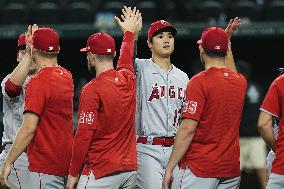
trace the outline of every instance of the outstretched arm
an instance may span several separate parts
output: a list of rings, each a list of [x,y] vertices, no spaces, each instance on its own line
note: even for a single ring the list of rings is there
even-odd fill
[[[134,45],[133,60],[132,60],[134,64],[135,67],[135,60],[137,53],[137,46],[139,35],[140,30],[141,32],[142,26],[142,21],[141,12],[140,15],[141,19],[140,21],[134,32]],[[131,15],[136,11],[136,7],[133,8],[133,11],[131,7],[128,7],[124,6],[124,8],[122,10],[121,20],[124,21],[126,20],[124,19]],[[120,27],[122,31],[126,30],[124,28],[120,26]]]
[[[16,97],[20,95],[22,90],[22,86],[24,83],[29,73],[32,62],[30,49],[31,44],[28,42],[28,38],[30,38],[35,30],[37,30],[38,26],[36,25],[32,25],[34,26],[29,25],[28,28],[27,32],[25,33],[26,41],[26,49],[18,52],[18,57],[20,53],[24,56],[22,60],[21,61],[6,80],[4,81],[4,85],[3,85],[6,95],[10,97]]]
[[[32,61],[31,56],[31,45],[29,41],[28,40],[32,35],[32,33],[38,29],[38,27],[35,23],[33,26],[29,25],[28,28],[27,32],[25,33],[26,39],[26,51],[25,55],[23,59],[13,71],[11,74],[10,78],[11,82],[18,86],[22,86],[25,80],[28,75],[30,67]]]
[[[134,70],[132,64],[133,59],[134,55],[134,33],[138,31],[139,32],[141,28],[142,20],[141,14],[140,13],[138,9],[137,11],[135,6],[132,11],[131,8],[124,7],[123,11],[122,9],[123,14],[120,20],[118,17],[114,17],[117,22],[119,26],[124,33],[124,35],[122,45],[120,51],[120,57],[118,63],[118,69],[123,67],[128,69],[133,72],[134,72]]]
[[[231,70],[235,72],[237,72],[237,69],[234,60],[233,54],[231,48],[231,38],[233,34],[237,29],[239,26],[241,22],[241,20],[237,17],[235,18],[230,20],[225,30],[227,32],[229,41],[229,45],[226,57],[225,56],[225,61],[228,68]]]

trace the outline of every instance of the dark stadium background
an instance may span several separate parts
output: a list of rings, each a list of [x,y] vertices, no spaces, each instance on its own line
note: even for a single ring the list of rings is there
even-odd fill
[[[139,37],[137,58],[149,58],[151,54],[146,43],[147,30],[150,23],[159,19],[163,19],[171,21],[177,28],[179,32],[176,38],[175,45],[175,50],[171,58],[172,63],[179,68],[187,73],[191,77],[194,73],[193,68],[193,64],[198,64],[199,56],[198,47],[196,43],[200,36],[203,29],[209,26],[216,26],[225,27],[229,19],[239,15],[243,19],[243,23],[233,37],[232,42],[232,48],[235,60],[241,59],[249,62],[252,68],[252,79],[260,83],[266,92],[271,82],[279,73],[277,69],[284,66],[284,0],[213,0],[209,1],[201,0],[166,0],[122,1],[82,0],[78,1],[74,0],[50,0],[46,1],[42,0],[0,0],[0,71],[0,77],[1,81],[17,65],[16,58],[16,50],[17,38],[20,33],[24,32],[27,24],[37,23],[40,26],[52,27],[59,32],[61,50],[58,58],[59,64],[68,69],[72,72],[74,80],[74,85],[77,92],[74,100],[74,115],[76,115],[79,91],[81,90],[82,84],[91,79],[93,77],[87,72],[86,55],[79,52],[80,48],[85,47],[87,38],[90,34],[101,31],[113,34],[116,40],[117,59],[122,38],[122,33],[111,21],[101,20],[102,23],[107,22],[108,26],[99,24],[100,14],[105,12],[117,15],[120,11],[123,5],[134,5],[141,9],[143,20],[143,29]],[[257,179],[255,173],[243,173],[241,189],[258,189]],[[1,121],[0,125],[1,135],[3,127]],[[113,15],[108,13],[109,18]]]

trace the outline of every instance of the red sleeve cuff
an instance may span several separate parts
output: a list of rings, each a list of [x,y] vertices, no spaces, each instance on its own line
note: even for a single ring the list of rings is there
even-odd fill
[[[196,116],[192,116],[191,114],[185,112],[182,114],[182,118],[189,119],[199,122],[200,120],[201,119]]]
[[[134,40],[134,33],[129,31],[125,31],[127,32],[124,32],[124,39],[125,41],[129,41]]]
[[[10,79],[8,79],[5,84],[5,91],[9,97],[15,97],[19,96],[22,90],[22,86],[19,86],[13,83],[12,83]]]

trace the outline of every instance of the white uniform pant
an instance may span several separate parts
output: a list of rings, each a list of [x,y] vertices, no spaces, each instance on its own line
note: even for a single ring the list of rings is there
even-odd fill
[[[137,173],[136,171],[124,172],[122,172],[115,174],[96,179],[92,171],[91,171],[89,175],[81,175],[77,186],[77,189],[133,189],[135,186],[135,184]]]
[[[30,181],[29,180],[28,161],[27,154],[24,152],[23,152],[12,165],[11,172],[8,178],[9,183],[12,188],[13,189],[30,189],[29,185]],[[2,169],[3,164],[6,159],[12,145],[13,144],[7,144],[0,155],[0,165]]]
[[[137,146],[137,157],[138,165],[137,184],[136,184],[138,188],[145,189],[160,189],[162,186],[162,182],[164,177],[165,171],[165,169],[168,163],[172,150],[173,146],[167,147],[161,146],[163,145],[158,145],[144,144],[138,143]],[[178,172],[177,166],[174,170],[173,175],[175,176]]]
[[[45,173],[31,172],[30,170],[30,184],[29,189],[64,189],[67,177],[56,176],[52,175],[44,174]]]
[[[271,173],[271,175],[270,175],[266,189],[283,189],[284,187],[284,175],[274,174],[276,173]]]
[[[205,178],[196,176],[187,166],[186,169],[180,169],[177,177],[174,177],[174,180],[172,185],[172,189],[239,189],[240,181],[241,181],[241,177],[222,178]]]

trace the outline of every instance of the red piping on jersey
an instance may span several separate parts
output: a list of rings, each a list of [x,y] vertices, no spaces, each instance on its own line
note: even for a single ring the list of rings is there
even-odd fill
[[[20,180],[18,176],[18,173],[15,167],[14,163],[13,162],[13,167],[15,171],[17,180],[20,188],[21,189],[21,185]]]
[[[40,189],[41,189],[41,179],[40,174],[39,172],[39,177],[40,185]]]
[[[185,168],[184,171],[185,172],[183,172],[180,184],[180,189],[182,188],[182,184],[183,180],[186,170]]]
[[[91,171],[87,178],[87,183],[86,181],[85,189],[87,189],[87,187],[89,180],[90,174],[92,173]]]

